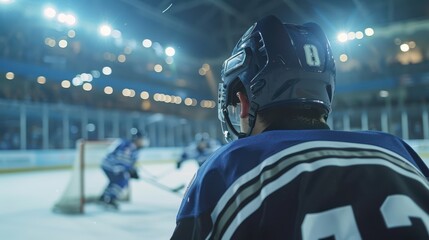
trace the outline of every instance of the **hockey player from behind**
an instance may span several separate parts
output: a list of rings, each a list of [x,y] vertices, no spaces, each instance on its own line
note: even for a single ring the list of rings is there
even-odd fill
[[[330,111],[335,88],[336,74],[334,60],[328,40],[318,25],[313,23],[301,25],[284,24],[273,15],[256,22],[241,38],[234,49],[230,58],[225,61],[222,71],[222,83],[219,90],[219,117],[226,138],[233,141],[216,151],[199,169],[183,199],[177,218],[177,224],[172,239],[354,239],[429,239],[429,187],[427,179],[429,171],[419,156],[402,140],[386,133],[365,131],[351,132],[329,130],[326,120]]]
[[[99,200],[106,205],[107,208],[118,209],[117,199],[123,191],[128,185],[130,178],[139,178],[138,174],[135,168],[135,164],[138,156],[138,150],[144,146],[144,135],[139,131],[137,131],[132,134],[131,140],[125,139],[121,139],[112,144],[111,149],[103,161],[101,166],[106,175],[109,180],[109,183]]]

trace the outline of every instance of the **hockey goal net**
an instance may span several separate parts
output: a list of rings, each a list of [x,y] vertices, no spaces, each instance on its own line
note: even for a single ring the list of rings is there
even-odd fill
[[[117,139],[109,139],[105,140],[99,141],[77,140],[76,144],[76,156],[73,164],[69,181],[67,185],[59,199],[55,204],[53,208],[53,212],[72,214],[84,213],[84,208],[85,204],[94,202],[98,200],[108,183],[108,180],[100,166],[107,153],[115,147]],[[129,200],[129,190],[127,189],[121,197],[121,200]]]

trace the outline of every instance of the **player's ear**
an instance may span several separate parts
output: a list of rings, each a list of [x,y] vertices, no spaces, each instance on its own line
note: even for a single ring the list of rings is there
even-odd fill
[[[249,105],[250,105],[247,97],[245,93],[241,92],[237,92],[237,96],[241,104],[241,109],[240,116],[241,118],[245,118],[248,117],[249,109]]]

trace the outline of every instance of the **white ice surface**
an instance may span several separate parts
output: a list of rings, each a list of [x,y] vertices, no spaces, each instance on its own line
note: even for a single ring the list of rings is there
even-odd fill
[[[85,205],[86,214],[76,215],[66,215],[51,212],[53,205],[58,200],[68,181],[70,171],[66,170],[50,171],[4,174],[0,175],[0,240],[47,240],[51,239],[60,240],[81,240],[98,239],[102,240],[137,239],[169,239],[175,227],[175,218],[181,201],[181,197],[159,188],[143,180],[131,180],[131,202],[120,203],[120,210],[116,212],[108,211],[97,205]],[[155,175],[160,182],[173,188],[182,184],[188,184],[198,167],[195,162],[189,161],[183,164],[180,170],[176,170],[173,163],[142,165],[141,176]]]

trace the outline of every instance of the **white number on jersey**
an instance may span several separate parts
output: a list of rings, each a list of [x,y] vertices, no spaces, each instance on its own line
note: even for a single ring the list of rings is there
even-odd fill
[[[336,240],[343,240],[348,239],[358,240],[362,239],[355,219],[352,207],[350,205],[316,213],[306,214],[301,227],[302,237],[303,240],[316,240],[334,236]],[[405,195],[392,195],[387,197],[380,208],[380,211],[386,224],[387,228],[405,227],[413,225],[412,224],[409,217],[413,217],[421,219],[425,226],[428,233],[429,233],[429,215],[423,210],[411,199]]]

